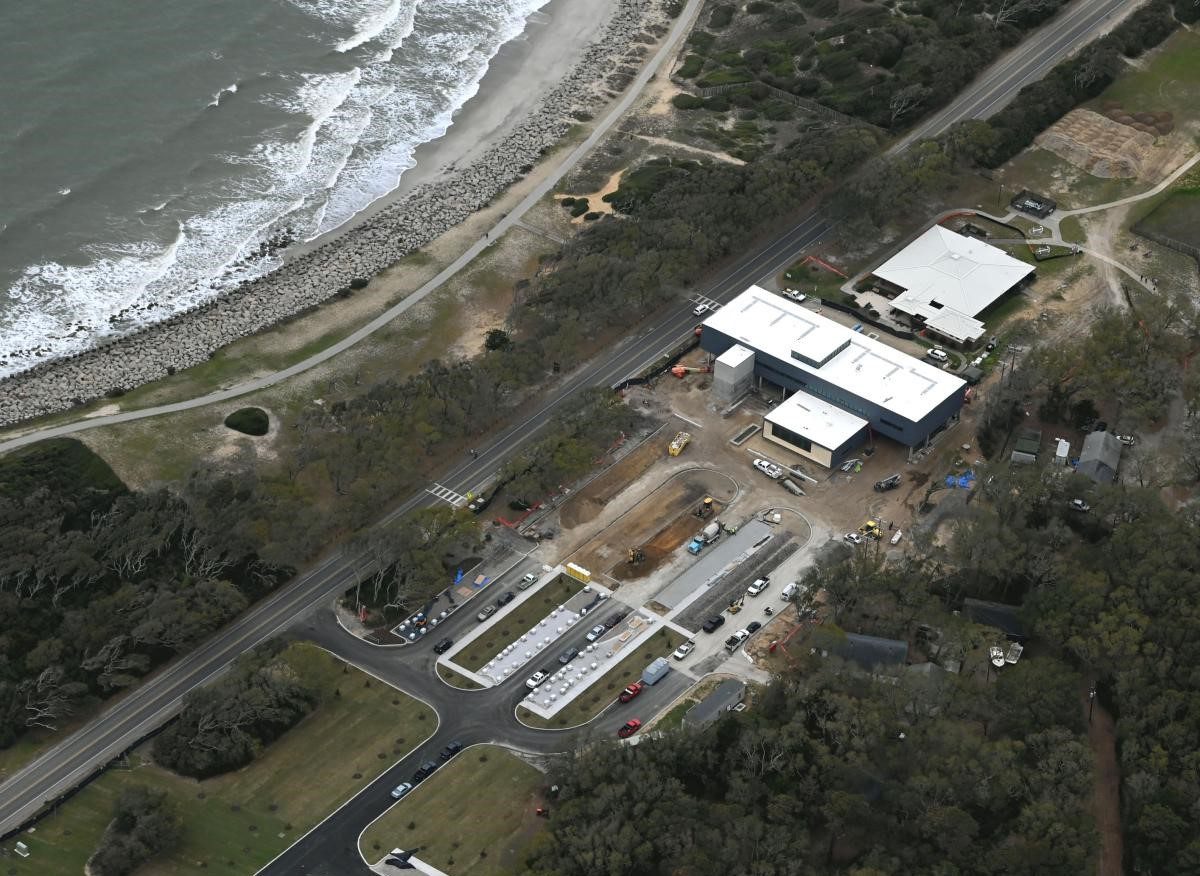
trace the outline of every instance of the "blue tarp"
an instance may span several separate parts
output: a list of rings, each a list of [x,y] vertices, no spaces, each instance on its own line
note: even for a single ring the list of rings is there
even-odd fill
[[[968,471],[959,476],[952,474],[948,475],[945,480],[945,484],[949,488],[971,489],[976,479],[976,477],[972,471]]]

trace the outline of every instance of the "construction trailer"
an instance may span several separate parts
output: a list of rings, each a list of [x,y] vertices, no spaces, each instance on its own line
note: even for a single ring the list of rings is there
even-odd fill
[[[670,456],[675,457],[681,454],[691,440],[691,434],[685,431],[681,431],[676,433],[669,445],[668,450]]]

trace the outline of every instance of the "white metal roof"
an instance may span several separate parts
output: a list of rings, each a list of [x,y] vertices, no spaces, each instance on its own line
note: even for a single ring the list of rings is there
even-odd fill
[[[926,326],[943,336],[959,342],[974,342],[985,334],[985,324],[973,317],[953,310],[943,309],[930,316],[926,317]]]
[[[768,421],[802,435],[814,443],[831,450],[836,450],[867,426],[869,422],[830,403],[802,391],[797,391],[785,401],[771,410],[764,418]]]
[[[806,308],[756,286],[751,287],[711,315],[703,324],[733,338],[745,346],[788,363],[797,370],[810,373],[914,422],[920,420],[945,399],[962,389],[965,384],[960,378],[841,325]],[[793,350],[811,361],[824,364],[811,365],[793,356]],[[823,357],[835,350],[828,360]]]
[[[989,244],[935,225],[874,271],[874,275],[905,290],[890,303],[893,308],[925,319],[930,326],[960,340],[974,339],[982,335],[983,327],[974,317],[1033,271],[1034,267]],[[977,334],[967,335],[975,326],[979,326]]]
[[[748,359],[753,357],[753,351],[741,345],[736,344],[723,353],[716,361],[721,364],[732,368],[736,368]]]

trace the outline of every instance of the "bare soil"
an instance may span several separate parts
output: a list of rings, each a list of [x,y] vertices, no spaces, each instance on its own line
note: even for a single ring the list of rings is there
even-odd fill
[[[685,509],[650,538],[641,547],[645,555],[644,561],[634,564],[624,561],[616,565],[609,573],[618,580],[634,580],[646,577],[655,571],[700,529],[707,525],[707,521],[701,519],[696,516],[693,509],[685,504]],[[725,506],[714,501],[714,516],[719,515]],[[703,494],[696,496],[692,504],[696,504],[703,498]]]
[[[1114,719],[1097,699],[1092,705],[1088,730],[1088,737],[1095,760],[1095,784],[1092,804],[1094,817],[1101,839],[1101,851],[1097,871],[1098,876],[1122,876],[1123,838],[1120,815],[1120,772],[1116,751],[1116,732]],[[1081,706],[1086,717],[1089,712],[1088,693],[1081,691]]]
[[[571,529],[593,520],[613,498],[644,473],[651,465],[665,457],[666,451],[661,441],[652,438],[572,496],[560,509],[560,526],[565,529]]]
[[[619,564],[627,570],[622,579],[627,581],[648,576],[688,537],[701,527],[691,513],[707,495],[726,502],[731,496],[731,487],[723,476],[706,469],[690,469],[661,483],[647,496],[589,541],[569,559],[594,572],[616,572]],[[628,548],[643,546],[648,559],[631,571],[626,561]],[[661,524],[664,519],[676,521],[666,527]]]

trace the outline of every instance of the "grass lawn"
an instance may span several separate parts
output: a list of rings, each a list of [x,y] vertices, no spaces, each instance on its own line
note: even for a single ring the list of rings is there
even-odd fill
[[[1174,112],[1176,124],[1196,119],[1195,84],[1200,77],[1200,33],[1180,28],[1157,49],[1147,54],[1145,67],[1130,68],[1094,100],[1084,106],[1099,112],[1105,101],[1117,101],[1129,112],[1154,112],[1164,110]]]
[[[1186,188],[1173,191],[1170,196],[1138,223],[1137,229],[1164,235],[1169,238],[1194,247],[1200,247],[1200,188]]]
[[[1068,216],[1060,221],[1060,230],[1062,238],[1067,242],[1081,244],[1085,243],[1087,239],[1086,233],[1078,217],[1072,216]]]
[[[565,575],[560,575],[556,580],[544,585],[531,597],[509,614],[494,619],[485,624],[486,632],[453,657],[453,661],[469,671],[478,671],[504,647],[514,639],[525,633],[557,606],[561,605],[584,587],[582,583]]]
[[[658,732],[680,728],[686,712],[696,705],[697,700],[687,696],[654,723],[653,729]]]
[[[441,664],[436,664],[436,671],[440,678],[455,687],[465,690],[481,690],[483,686],[449,667]]]
[[[520,719],[530,726],[544,728],[563,728],[575,726],[591,720],[607,707],[628,684],[639,679],[644,668],[657,657],[667,656],[687,638],[670,627],[663,626],[650,639],[597,680],[582,694],[562,709],[550,720],[543,719],[524,709],[520,709]]]
[[[545,779],[539,771],[502,748],[488,745],[469,748],[382,816],[365,831],[360,840],[360,851],[372,864],[395,846],[420,846],[419,858],[456,876],[498,876],[522,871],[523,851],[533,837],[544,828],[545,822],[534,814]]]
[[[124,787],[137,784],[167,790],[186,827],[184,841],[177,851],[138,870],[138,875],[199,873],[244,876],[257,870],[389,765],[429,736],[436,727],[436,717],[428,708],[309,644],[292,644],[285,653],[297,673],[320,693],[320,706],[299,725],[269,746],[257,760],[242,770],[203,781],[184,778],[151,764],[146,746],[130,755],[128,768],[111,769],[22,837],[31,850],[29,859],[7,859],[4,872],[10,876],[81,873],[110,818],[114,801]]]

